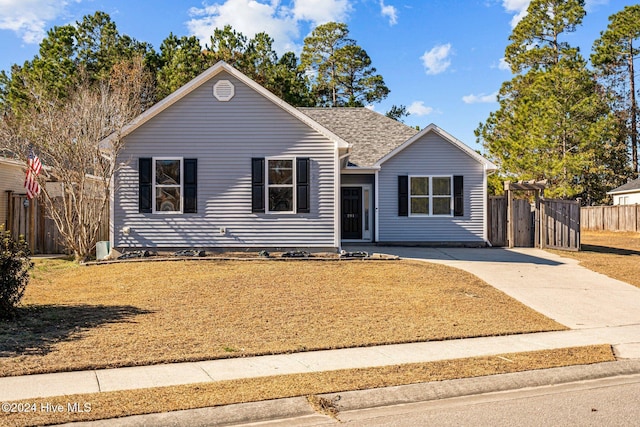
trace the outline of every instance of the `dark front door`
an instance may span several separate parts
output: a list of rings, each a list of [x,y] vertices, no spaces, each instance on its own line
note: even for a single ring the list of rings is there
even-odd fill
[[[342,187],[342,195],[341,199],[342,209],[342,239],[349,240],[358,240],[362,239],[362,187]]]

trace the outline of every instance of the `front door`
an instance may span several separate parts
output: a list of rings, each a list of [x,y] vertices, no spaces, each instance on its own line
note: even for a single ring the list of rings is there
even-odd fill
[[[342,209],[342,240],[362,240],[362,187],[342,187],[342,195],[341,199]]]

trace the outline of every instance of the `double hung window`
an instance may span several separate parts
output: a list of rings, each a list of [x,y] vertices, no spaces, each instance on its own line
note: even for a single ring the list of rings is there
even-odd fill
[[[409,196],[410,202],[410,215],[437,216],[451,216],[453,207],[453,197],[452,178],[449,176],[410,176],[410,192]]]
[[[294,177],[295,175],[293,159],[267,159],[267,180],[268,202],[268,212],[293,212],[295,204],[294,197]]]
[[[139,213],[158,213],[162,214],[173,213],[197,213],[197,159],[169,158],[140,158],[138,163],[139,181]]]
[[[310,168],[311,163],[309,158],[296,157],[298,158],[252,158],[251,169],[251,208],[253,213],[285,213],[289,214],[296,213],[310,213],[310,177],[311,179]]]
[[[154,159],[154,181],[155,195],[154,212],[182,212],[182,197],[183,193],[182,184],[183,183],[182,176],[182,159]]]

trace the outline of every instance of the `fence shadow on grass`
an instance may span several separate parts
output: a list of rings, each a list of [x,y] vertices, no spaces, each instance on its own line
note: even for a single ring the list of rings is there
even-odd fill
[[[64,341],[71,341],[81,339],[88,330],[108,324],[130,322],[137,316],[152,313],[133,306],[77,305],[39,305],[20,308],[16,320],[0,321],[0,357],[13,357],[23,355],[44,355],[52,351],[52,347],[57,343]]]
[[[636,250],[620,248],[604,246],[597,245],[581,244],[581,252],[591,252],[603,254],[620,255],[628,256],[631,255],[640,255],[640,250]]]

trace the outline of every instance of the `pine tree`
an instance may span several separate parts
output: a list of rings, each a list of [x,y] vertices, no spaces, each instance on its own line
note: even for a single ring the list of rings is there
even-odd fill
[[[596,81],[578,50],[562,40],[563,33],[576,30],[584,15],[584,0],[532,0],[527,14],[515,28],[506,51],[506,59],[515,75],[513,79],[504,83],[498,95],[499,107],[475,132],[490,158],[500,165],[502,175],[511,180],[548,179],[547,195],[566,198],[580,197],[599,202],[605,195],[601,187],[616,179],[615,171],[608,166],[616,162],[620,152],[615,146],[617,128],[613,116],[601,95]]]
[[[376,74],[376,69],[371,66],[372,61],[364,49],[357,45],[354,40],[350,39],[347,24],[331,22],[316,27],[311,34],[304,41],[304,45],[301,57],[301,66],[307,73],[311,82],[311,92],[317,106],[363,106],[367,103],[379,102],[385,98],[389,92],[381,75]]]
[[[633,173],[637,175],[639,170],[638,166],[638,106],[636,98],[635,73],[634,60],[640,53],[640,5],[627,6],[621,11],[609,17],[610,22],[606,31],[601,32],[601,37],[594,42],[593,51],[591,61],[598,71],[605,85],[614,96],[613,108],[618,111],[620,119],[625,125],[629,147],[631,152]]]

